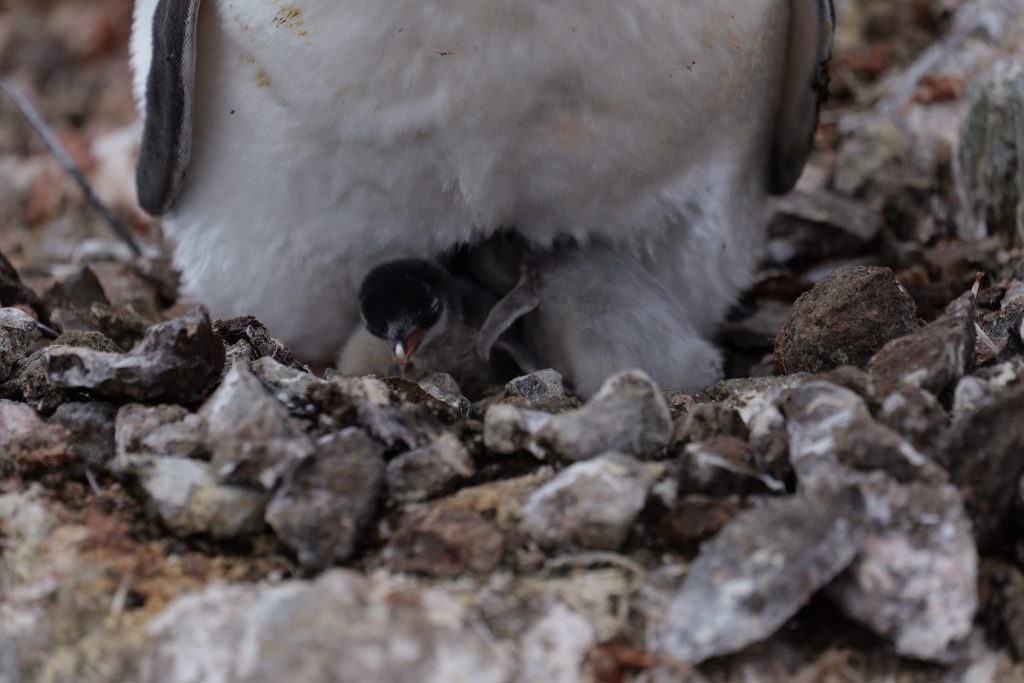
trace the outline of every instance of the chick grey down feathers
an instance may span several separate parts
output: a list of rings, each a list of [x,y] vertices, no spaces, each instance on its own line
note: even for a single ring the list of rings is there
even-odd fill
[[[586,284],[588,310],[608,301],[613,311],[627,290],[634,299],[628,324],[605,316],[590,341],[628,350],[637,338],[679,334],[650,373],[665,386],[697,387],[718,369],[718,357],[705,340],[750,278],[762,244],[764,196],[787,190],[795,181],[810,149],[833,26],[831,0],[643,0],[634,4],[597,0],[512,1],[438,0],[409,4],[361,0],[297,0],[288,6],[247,0],[137,0],[132,52],[136,96],[145,120],[137,187],[145,209],[161,214],[187,289],[219,314],[254,313],[306,357],[326,359],[358,326],[356,293],[365,273],[377,263],[403,257],[433,258],[459,244],[474,244],[509,226],[540,250],[567,239],[584,246],[561,268]],[[555,324],[541,326],[542,344],[556,355],[582,352]],[[597,375],[633,359],[612,357],[580,372]],[[569,305],[552,319],[575,314]]]

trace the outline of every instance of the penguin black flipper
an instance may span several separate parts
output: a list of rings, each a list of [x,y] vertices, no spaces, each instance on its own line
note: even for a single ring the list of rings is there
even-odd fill
[[[197,28],[200,0],[160,0],[153,15],[152,32],[152,59],[147,79],[143,130],[139,160],[136,172],[136,185],[140,206],[151,215],[161,215],[169,209],[179,189],[188,165],[191,151],[193,106],[195,78]]]
[[[813,146],[821,106],[827,95],[829,77],[828,70],[835,27],[835,13],[833,0],[790,0],[790,18],[786,43],[786,62],[779,110],[777,115],[767,187],[773,194],[783,194],[791,190],[798,180]]]

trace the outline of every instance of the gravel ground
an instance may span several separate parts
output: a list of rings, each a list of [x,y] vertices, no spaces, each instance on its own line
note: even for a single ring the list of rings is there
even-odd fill
[[[831,90],[814,156],[796,192],[778,201],[763,271],[720,333],[731,377],[693,396],[656,386],[640,371],[617,374],[587,403],[571,395],[553,370],[466,392],[448,374],[398,378],[348,377],[306,366],[255,318],[215,320],[196,302],[182,302],[156,226],[135,208],[131,188],[137,129],[125,56],[132,4],[127,0],[9,0],[0,7],[0,68],[33,100],[101,194],[144,247],[136,259],[111,234],[9,101],[0,97],[0,528],[0,682],[399,681],[703,682],[708,681],[1024,681],[1024,118],[1024,12],[1018,0],[842,0]]]

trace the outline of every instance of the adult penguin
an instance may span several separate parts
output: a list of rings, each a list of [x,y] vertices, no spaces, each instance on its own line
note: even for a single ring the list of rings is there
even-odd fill
[[[831,0],[427,0],[411,4],[380,0],[137,0],[132,46],[135,91],[145,123],[136,183],[141,206],[162,218],[187,290],[220,315],[253,313],[308,359],[327,359],[358,324],[359,284],[374,265],[400,258],[432,258],[460,244],[477,244],[501,229],[512,229],[538,250],[557,243],[596,244],[623,255],[654,284],[650,297],[671,296],[692,338],[676,341],[699,351],[672,362],[695,370],[668,373],[674,383],[697,385],[714,373],[715,355],[704,341],[747,283],[760,255],[766,195],[790,190],[810,153],[835,19]],[[645,330],[619,325],[614,333],[645,337]]]

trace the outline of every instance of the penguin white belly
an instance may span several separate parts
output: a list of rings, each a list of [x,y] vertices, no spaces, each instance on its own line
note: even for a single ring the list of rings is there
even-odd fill
[[[702,317],[716,317],[750,272],[749,244],[759,221],[768,132],[777,103],[788,3],[772,0],[427,0],[409,4],[385,0],[206,0],[199,19],[192,157],[182,189],[165,222],[188,288],[220,315],[254,313],[302,353],[324,359],[337,347],[356,321],[356,290],[366,270],[384,259],[428,255],[510,225],[540,244],[559,236],[605,237],[665,253],[651,257],[655,268],[678,269],[689,261],[713,279],[689,292]],[[148,65],[146,30],[136,30],[133,47],[139,99]],[[137,20],[143,26],[155,0],[140,1]],[[716,270],[737,270],[744,272],[715,279]]]

